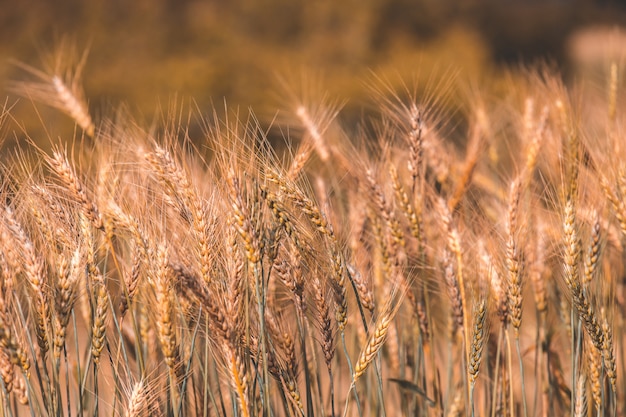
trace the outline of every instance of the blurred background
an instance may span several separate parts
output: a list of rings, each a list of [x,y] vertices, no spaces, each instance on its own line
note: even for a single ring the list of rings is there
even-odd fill
[[[70,38],[79,49],[90,48],[83,76],[84,89],[93,114],[108,113],[123,102],[134,117],[149,123],[170,101],[192,102],[205,114],[227,102],[229,106],[254,109],[263,118],[270,118],[277,107],[289,107],[289,94],[281,85],[301,79],[302,73],[317,81],[314,85],[345,104],[344,113],[348,120],[367,111],[368,86],[375,74],[396,89],[403,89],[403,83],[423,85],[452,76],[497,92],[500,85],[528,65],[546,61],[561,70],[567,80],[575,79],[583,71],[604,71],[609,64],[602,61],[608,47],[621,57],[626,41],[619,28],[626,24],[626,8],[621,1],[561,0],[366,0],[89,0],[38,1],[34,0],[2,0],[0,10],[0,83],[28,79],[29,75],[9,61],[14,59],[40,69],[61,39]],[[34,119],[33,104],[22,97],[12,110],[16,119],[25,121],[32,136],[42,123]],[[50,115],[42,106],[36,106],[47,122],[48,135],[66,134],[70,118]],[[16,97],[6,93],[12,105]],[[506,77],[502,67],[510,69]]]

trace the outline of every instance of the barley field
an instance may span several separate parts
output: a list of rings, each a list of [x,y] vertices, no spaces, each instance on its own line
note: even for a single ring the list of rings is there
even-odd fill
[[[603,78],[590,83],[564,82],[558,71],[540,64],[509,79],[499,95],[483,94],[480,86],[467,86],[464,98],[452,97],[449,72],[422,89],[407,83],[397,91],[386,78],[369,78],[372,113],[354,125],[343,122],[341,103],[322,94],[323,84],[306,91],[284,82],[284,104],[269,122],[258,119],[253,111],[222,106],[208,111],[178,102],[165,106],[153,123],[137,122],[124,105],[93,115],[81,85],[86,55],[59,55],[58,65],[44,68],[16,62],[23,76],[9,86],[37,109],[52,106],[76,125],[72,137],[30,138],[29,126],[14,117],[9,99],[1,110],[2,141],[19,136],[25,138],[0,154],[0,416],[617,416],[626,414],[624,370],[625,326],[626,160],[623,61],[607,61]],[[463,103],[453,115],[449,110],[452,99]]]

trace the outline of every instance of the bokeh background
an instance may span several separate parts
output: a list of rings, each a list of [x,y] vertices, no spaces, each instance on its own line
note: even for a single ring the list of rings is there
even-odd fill
[[[0,85],[29,77],[9,60],[17,60],[39,68],[61,39],[70,39],[80,48],[90,48],[84,75],[84,88],[93,114],[109,113],[123,103],[134,118],[148,123],[172,101],[186,102],[206,113],[226,102],[230,107],[253,108],[261,119],[271,119],[275,109],[289,104],[282,84],[305,76],[315,80],[314,87],[345,103],[342,114],[348,121],[368,111],[369,84],[374,74],[396,89],[403,89],[402,83],[427,85],[437,78],[454,77],[466,85],[480,85],[481,91],[495,92],[516,73],[539,62],[547,62],[561,70],[566,80],[574,80],[583,71],[607,69],[603,48],[626,49],[620,28],[626,24],[626,7],[619,1],[563,0],[526,1],[506,0],[206,0],[66,0],[60,1],[2,0],[0,10]],[[71,121],[37,105],[37,110],[46,121],[46,133],[29,99],[19,99],[4,90],[15,117],[26,125],[31,135],[66,135],[72,131]]]

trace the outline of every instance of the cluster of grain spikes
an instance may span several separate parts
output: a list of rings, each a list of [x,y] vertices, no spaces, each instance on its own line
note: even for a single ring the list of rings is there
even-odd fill
[[[0,403],[1,415],[251,416],[494,415],[624,415],[624,358],[623,243],[626,239],[626,155],[609,151],[619,138],[622,115],[613,78],[602,121],[571,97],[578,93],[551,75],[527,75],[527,86],[514,88],[497,103],[475,97],[462,122],[446,124],[441,107],[448,99],[443,91],[379,96],[380,118],[356,140],[335,121],[336,108],[326,102],[295,106],[284,127],[298,126],[285,154],[277,156],[258,120],[235,113],[206,120],[203,137],[189,138],[187,126],[169,118],[147,132],[129,122],[91,118],[79,85],[81,62],[75,72],[33,72],[39,81],[14,85],[26,96],[63,109],[91,140],[54,144],[49,152],[37,149],[2,156],[0,178]]]

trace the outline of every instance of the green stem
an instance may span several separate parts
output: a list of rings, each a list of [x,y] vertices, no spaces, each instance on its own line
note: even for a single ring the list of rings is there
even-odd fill
[[[345,333],[342,329],[341,336],[344,353],[346,358],[349,369],[350,375],[354,375],[354,371],[353,368],[352,363],[349,356],[345,339]],[[362,417],[362,412],[360,403],[357,390],[356,389],[355,382],[353,381],[351,386],[355,399],[357,405],[358,413],[359,417]],[[346,400],[346,412],[348,407],[349,395]]]
[[[525,383],[524,374],[524,370],[521,352],[520,344],[519,335],[516,334],[516,346],[519,362],[520,371],[521,385],[521,391],[524,417],[528,417],[526,398]]]
[[[510,403],[511,417],[515,417],[514,393],[512,379],[512,358],[511,347],[510,332],[508,327],[505,332],[506,337],[507,351],[507,356],[509,375],[509,385]]]

